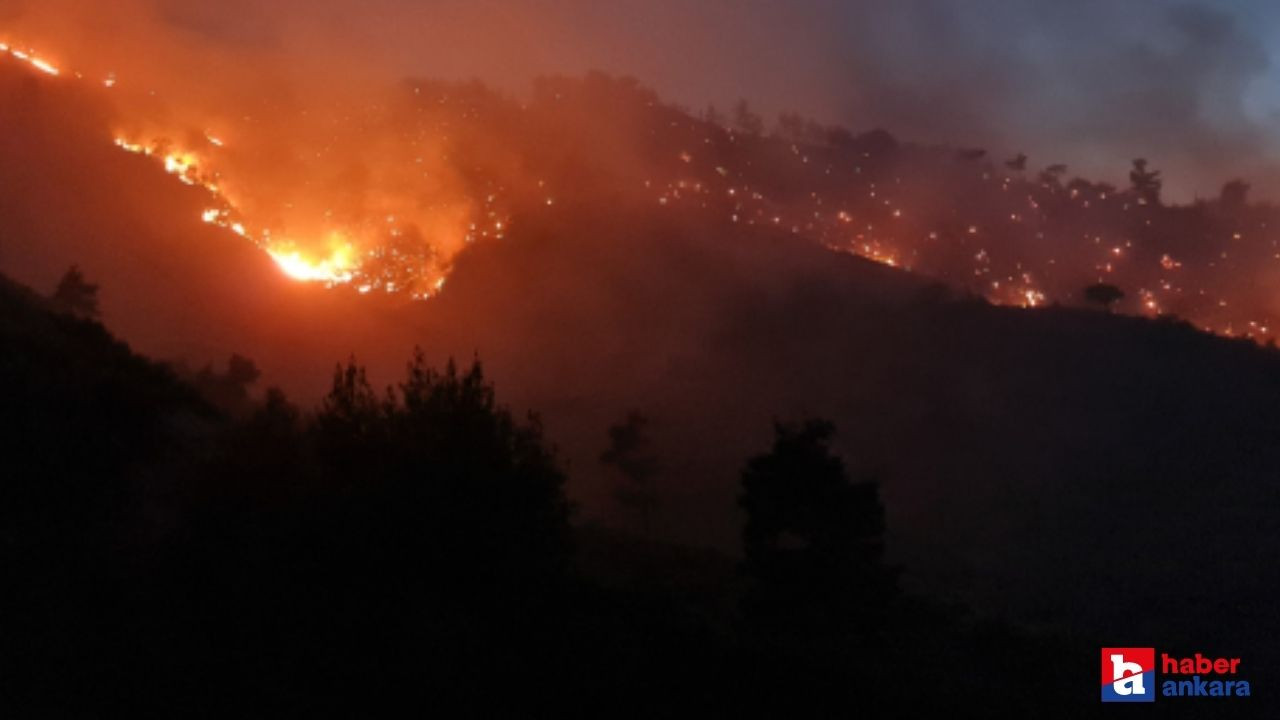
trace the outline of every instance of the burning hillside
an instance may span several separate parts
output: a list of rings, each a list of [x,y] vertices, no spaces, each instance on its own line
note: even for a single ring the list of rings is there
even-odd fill
[[[1129,188],[1068,178],[1062,164],[1030,171],[1025,156],[994,162],[983,152],[902,145],[882,131],[859,136],[787,115],[771,134],[744,104],[732,121],[711,110],[701,118],[665,104],[654,94],[630,81],[592,75],[586,81],[540,80],[528,101],[511,100],[478,85],[411,81],[364,91],[348,105],[327,97],[253,98],[196,123],[197,111],[112,71],[97,76],[58,66],[40,52],[6,40],[4,53],[56,82],[79,83],[108,98],[115,110],[114,142],[122,150],[151,158],[181,182],[209,192],[202,220],[257,244],[293,279],[427,297],[441,289],[458,253],[475,241],[502,238],[520,213],[565,199],[593,203],[626,200],[654,203],[654,212],[709,212],[730,225],[760,226],[935,278],[995,303],[1027,307],[1085,302],[1087,285],[1110,285],[1124,295],[1115,308],[1138,315],[1177,315],[1215,333],[1271,338],[1277,309],[1269,287],[1280,257],[1275,208],[1248,204],[1243,183],[1230,184],[1219,201],[1172,207],[1160,203],[1158,173],[1136,164]]]
[[[434,131],[425,125],[412,130],[392,127],[395,97],[368,106],[358,115],[343,107],[297,103],[282,107],[259,107],[262,115],[222,113],[208,121],[217,131],[179,119],[193,115],[190,110],[111,71],[95,81],[88,73],[58,68],[40,52],[7,42],[0,45],[3,54],[61,82],[78,84],[109,97],[116,116],[113,142],[121,150],[151,158],[182,183],[203,188],[210,196],[200,219],[255,243],[271,256],[286,274],[298,280],[351,285],[366,293],[374,289],[425,298],[442,287],[454,255],[474,239],[502,236],[507,217],[496,194],[464,186],[447,148],[447,120],[438,119]]]

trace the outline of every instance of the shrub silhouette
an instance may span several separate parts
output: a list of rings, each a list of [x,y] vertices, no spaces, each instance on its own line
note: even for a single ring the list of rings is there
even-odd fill
[[[77,265],[72,265],[61,278],[51,298],[55,308],[62,312],[84,318],[96,319],[99,315],[98,295],[98,286],[87,281]]]

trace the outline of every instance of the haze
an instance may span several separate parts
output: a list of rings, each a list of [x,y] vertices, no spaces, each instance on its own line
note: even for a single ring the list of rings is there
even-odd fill
[[[1211,195],[1226,175],[1242,175],[1270,197],[1280,188],[1280,143],[1272,131],[1280,110],[1280,76],[1276,69],[1280,8],[1255,0],[1216,5],[1155,1],[1117,3],[1104,0],[964,3],[957,0],[849,3],[820,0],[593,3],[585,0],[538,2],[367,0],[189,2],[185,0],[130,0],[123,2],[2,0],[0,28],[49,45],[77,62],[106,62],[159,84],[162,80],[241,94],[245,87],[222,85],[248,62],[274,61],[266,78],[324,76],[326,84],[362,80],[360,72],[479,79],[523,92],[533,75],[598,69],[636,76],[668,97],[695,108],[749,98],[770,115],[787,109],[861,129],[882,126],[921,141],[983,144],[995,152],[1024,151],[1045,164],[1064,162],[1096,178],[1120,179],[1131,156],[1151,157],[1167,170],[1171,198]],[[198,61],[200,49],[217,52]]]

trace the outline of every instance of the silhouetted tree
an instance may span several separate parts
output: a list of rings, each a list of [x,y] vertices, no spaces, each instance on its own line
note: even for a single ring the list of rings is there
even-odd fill
[[[510,657],[533,656],[552,636],[544,628],[565,585],[569,547],[568,504],[563,495],[563,476],[534,416],[521,423],[497,402],[478,362],[461,371],[452,361],[440,370],[428,366],[419,351],[409,364],[403,381],[381,394],[354,358],[336,367],[331,390],[311,419],[304,418],[273,388],[257,410],[220,434],[219,448],[203,473],[201,497],[187,510],[168,571],[193,609],[175,609],[197,620],[180,619],[176,652],[200,653],[196,665],[223,678],[261,678],[259,667],[242,674],[227,657],[269,653],[289,668],[289,678],[264,668],[272,685],[288,684],[296,674],[317,679],[337,666],[356,685],[382,682],[404,662],[422,668],[424,649],[473,674],[499,670]],[[473,652],[479,647],[501,647],[504,657],[496,663]],[[376,668],[363,658],[379,656]]]
[[[828,138],[828,129],[820,123],[812,119],[806,119],[802,136],[803,141],[807,143],[818,145],[825,143]]]
[[[1067,183],[1065,187],[1069,191],[1077,194],[1090,195],[1097,191],[1097,187],[1094,183],[1082,178],[1074,178]]]
[[[53,294],[51,299],[57,309],[61,311],[78,317],[96,319],[99,315],[98,299],[97,294],[99,285],[88,283],[78,266],[74,265],[68,269],[59,282]]]
[[[1085,288],[1085,297],[1088,301],[1102,306],[1105,310],[1110,311],[1113,304],[1122,299],[1125,295],[1123,291],[1118,287],[1112,284],[1099,282],[1091,285]]]
[[[723,127],[727,124],[725,116],[716,108],[714,104],[709,104],[704,112],[703,118],[705,122],[719,127]]]
[[[246,388],[256,382],[262,374],[252,360],[234,352],[228,361],[227,380],[240,387]]]
[[[251,498],[261,503],[268,496],[280,497],[285,490],[305,491],[314,489],[311,482],[294,482],[299,478],[304,478],[311,468],[305,458],[301,441],[303,425],[302,415],[279,388],[270,387],[265,392],[263,401],[230,427],[222,440],[221,455],[211,466],[209,485],[215,493],[233,498],[238,495],[241,501]]]
[[[316,436],[319,450],[328,467],[342,480],[354,480],[366,458],[381,450],[381,445],[385,444],[389,412],[388,403],[379,398],[368,381],[365,369],[356,364],[354,357],[335,369],[330,392],[323,400],[311,424],[311,433]]]
[[[1006,168],[1016,172],[1020,172],[1024,171],[1027,165],[1028,159],[1027,155],[1023,153],[1018,153],[1017,155],[1005,162]]]
[[[1068,165],[1057,163],[1048,166],[1042,170],[1037,179],[1040,184],[1052,187],[1059,187],[1061,184],[1061,180],[1068,170]]]
[[[1240,179],[1236,179],[1228,182],[1223,185],[1220,192],[1219,203],[1224,209],[1237,210],[1246,206],[1248,202],[1248,195],[1251,188],[1250,184]]]
[[[804,140],[805,136],[806,120],[799,113],[793,112],[783,112],[779,114],[777,124],[777,134],[784,139],[796,142]]]
[[[650,452],[651,440],[647,432],[649,419],[639,412],[631,411],[622,423],[611,426],[608,430],[610,445],[601,455],[599,459],[602,464],[616,469],[621,476],[622,482],[615,492],[615,498],[624,510],[637,516],[645,534],[651,531],[652,521],[659,502],[654,480],[658,472],[658,464],[655,456]]]
[[[895,573],[883,563],[884,511],[879,498],[878,483],[870,479],[852,483],[842,460],[828,447],[835,428],[829,421],[813,419],[796,425],[778,423],[772,451],[751,459],[743,473],[739,504],[745,511],[744,546],[745,568],[753,584],[745,601],[748,618],[762,630],[805,637],[869,632],[895,591]]]
[[[1139,158],[1133,160],[1133,167],[1129,174],[1131,189],[1140,202],[1155,205],[1159,205],[1162,186],[1159,171],[1149,170],[1147,159]]]
[[[843,149],[852,146],[855,142],[855,137],[847,128],[840,126],[832,126],[827,129],[826,134],[826,143],[832,147],[839,149]]]
[[[399,537],[406,548],[415,547],[442,562],[535,572],[562,557],[567,549],[568,505],[562,493],[564,479],[551,449],[543,442],[540,421],[531,414],[525,423],[518,423],[509,411],[499,405],[478,361],[464,372],[450,360],[443,371],[430,368],[419,350],[408,367],[406,380],[381,396],[370,386],[364,369],[351,360],[335,372],[333,386],[314,419],[312,434],[332,485],[352,488],[389,514],[384,532]],[[446,558],[439,553],[450,546],[455,554]]]
[[[986,157],[987,153],[986,149],[976,148],[970,148],[968,149],[962,149],[958,151],[958,155],[962,160],[969,161],[979,161]]]
[[[736,104],[734,111],[734,124],[737,129],[746,135],[758,136],[764,134],[764,119],[752,110],[747,100],[743,99]]]
[[[193,375],[182,362],[173,366],[178,375],[189,381],[207,401],[225,412],[237,417],[244,417],[254,410],[250,401],[250,388],[262,375],[253,360],[239,354],[232,354],[228,361],[226,371],[221,373],[215,370],[211,364],[207,364]]]
[[[897,150],[900,146],[897,138],[887,131],[881,128],[877,128],[855,137],[855,143],[870,155],[877,155],[889,153]]]

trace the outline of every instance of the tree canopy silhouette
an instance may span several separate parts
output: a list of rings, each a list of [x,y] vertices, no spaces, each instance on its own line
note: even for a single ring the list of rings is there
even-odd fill
[[[211,364],[207,364],[197,372],[192,373],[183,362],[174,363],[175,371],[197,389],[205,399],[221,410],[237,417],[245,416],[253,410],[253,404],[250,397],[250,390],[260,377],[261,372],[253,360],[237,353],[233,353],[228,360],[226,372],[218,372]]]
[[[758,136],[763,134],[765,127],[764,119],[753,111],[749,103],[744,98],[736,104],[734,110],[734,124],[737,130],[747,135]]]
[[[1141,203],[1156,205],[1160,204],[1160,194],[1163,182],[1160,178],[1160,171],[1148,170],[1148,160],[1141,158],[1133,159],[1133,167],[1129,174],[1131,189]]]
[[[1062,177],[1068,172],[1068,166],[1061,163],[1055,163],[1044,168],[1037,177],[1037,181],[1042,185],[1049,187],[1057,187],[1061,185]]]
[[[621,423],[611,426],[608,430],[610,445],[599,458],[602,464],[616,469],[623,479],[615,492],[615,497],[624,510],[636,515],[644,532],[649,533],[659,501],[653,481],[658,471],[658,462],[650,449],[651,441],[646,429],[650,419],[637,411],[631,411]]]
[[[80,317],[95,319],[99,317],[98,292],[98,285],[89,283],[77,265],[72,265],[61,278],[51,298],[56,308],[62,312]]]
[[[1249,183],[1239,179],[1235,179],[1227,182],[1222,186],[1219,197],[1219,203],[1225,210],[1238,211],[1248,206],[1248,197],[1251,187]]]
[[[749,620],[766,630],[804,636],[839,635],[870,632],[895,590],[895,573],[883,563],[884,513],[876,480],[851,481],[843,460],[829,449],[835,426],[826,420],[811,419],[798,424],[776,424],[773,449],[750,460],[742,474],[740,504],[747,516],[743,533],[745,568],[753,583],[745,606]]]
[[[328,482],[386,510],[383,531],[399,533],[403,542],[452,565],[451,553],[465,554],[467,563],[533,572],[561,562],[567,549],[569,505],[563,496],[564,475],[557,465],[554,451],[545,444],[539,420],[533,415],[519,423],[506,408],[499,406],[478,360],[462,372],[451,359],[442,372],[429,367],[419,350],[407,367],[407,379],[380,395],[372,389],[364,369],[353,360],[336,368],[332,388],[314,419],[310,432]]]
[[[724,127],[726,124],[726,117],[718,110],[714,104],[708,104],[703,114],[703,120],[709,124],[719,127]]]
[[[1112,284],[1100,282],[1090,285],[1085,288],[1085,298],[1090,302],[1099,305],[1105,310],[1110,311],[1113,304],[1122,299],[1125,295],[1123,291],[1118,287]]]

